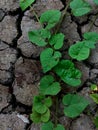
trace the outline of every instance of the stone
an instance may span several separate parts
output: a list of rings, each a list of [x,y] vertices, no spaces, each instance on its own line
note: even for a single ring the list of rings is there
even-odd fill
[[[90,72],[90,77],[88,77],[92,80],[95,80],[93,79],[97,78],[98,73],[98,69],[91,69]]]
[[[65,46],[70,46],[71,45],[75,42],[79,41],[80,39],[79,33],[77,31],[77,24],[71,20],[71,16],[68,14],[65,18],[61,27],[60,32],[64,33],[65,34],[65,38],[68,39],[68,45],[66,45],[66,44],[65,42]],[[71,30],[71,31],[70,32],[70,30]]]
[[[28,35],[28,31],[33,30],[41,28],[40,27],[39,23],[34,21],[33,19],[29,17],[29,11],[27,11],[27,12],[23,18],[21,24],[22,36],[19,38],[18,43],[18,47],[21,51],[21,52],[24,56],[29,57],[35,58],[38,57],[42,49],[42,48],[35,45],[30,42],[29,43]]]
[[[41,125],[37,124],[31,124],[31,126],[30,130],[40,130]]]
[[[1,8],[6,11],[13,11],[17,9],[18,7],[19,9],[19,0],[0,0],[0,8]]]
[[[39,17],[43,12],[45,12],[47,10],[56,9],[60,10],[61,9],[64,7],[61,1],[59,0],[36,0],[36,2],[33,6],[33,7]]]
[[[17,17],[13,16],[15,17],[11,16],[5,16],[3,20],[2,21],[1,23],[0,21],[0,39],[3,41],[7,42],[8,44],[12,44],[13,39],[16,38],[17,34],[16,21]]]
[[[8,47],[10,46],[4,43],[5,42],[0,41],[0,83],[4,84],[9,83],[12,81],[13,73],[12,75],[12,70],[14,66],[15,61],[16,63],[18,53],[17,52],[16,50],[10,47]]]
[[[9,88],[0,84],[0,111],[4,108],[8,106],[11,99],[11,97],[9,100],[10,95],[9,97],[10,93],[9,95]]]
[[[13,92],[16,97],[17,101],[22,103],[23,104],[30,106],[32,105],[32,100],[35,94],[36,96],[38,93],[38,87],[40,76],[40,70],[41,72],[40,63],[38,61],[25,59],[21,58],[19,58],[16,63],[15,66],[15,80],[13,84]]]
[[[0,114],[0,130],[25,130],[26,125],[27,124],[23,122],[23,120],[18,117],[16,112],[14,112],[10,114]]]
[[[0,22],[1,22],[5,15],[5,13],[1,8],[0,10]]]
[[[90,96],[90,92],[91,92],[90,88],[90,84],[89,87],[85,87],[80,91],[80,95],[82,95],[85,99],[89,101],[89,106],[87,107],[87,111],[91,112],[93,115],[95,112],[95,108],[96,110],[97,105],[92,99]]]
[[[95,130],[94,126],[92,122],[93,122],[90,118],[90,117],[85,115],[81,115],[80,117],[73,121],[70,129],[73,130]]]
[[[77,68],[81,71],[82,75],[81,81],[81,85],[83,85],[89,78],[89,69],[86,65],[81,62],[77,62],[75,63]]]

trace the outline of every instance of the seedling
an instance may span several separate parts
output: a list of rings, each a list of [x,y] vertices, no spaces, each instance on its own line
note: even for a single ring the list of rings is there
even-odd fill
[[[88,3],[83,0],[72,0],[70,3],[70,0],[67,6],[66,7],[63,16],[59,10],[48,10],[45,12],[41,14],[40,19],[35,12],[34,13],[40,25],[40,29],[36,30],[29,31],[28,34],[29,40],[34,44],[38,46],[46,48],[41,52],[40,56],[40,60],[42,67],[44,75],[41,79],[39,87],[39,94],[34,97],[33,102],[33,107],[32,109],[31,120],[35,123],[45,122],[42,125],[41,130],[65,130],[64,126],[60,124],[59,125],[57,114],[58,116],[58,111],[59,107],[58,102],[59,101],[58,96],[62,91],[63,87],[62,86],[62,82],[65,83],[65,88],[66,90],[66,85],[75,88],[82,84],[81,83],[82,72],[78,69],[72,61],[72,60],[65,59],[61,59],[62,55],[60,51],[64,43],[65,34],[59,32],[58,29],[54,31],[52,29],[56,27],[56,26],[60,27],[60,25],[67,11],[68,7],[70,7],[71,11],[74,16],[80,16],[85,15],[91,11],[91,7]],[[68,51],[69,55],[72,59],[76,59],[78,61],[86,60],[89,56],[90,54],[90,50],[95,48],[95,44],[97,43],[98,39],[98,34],[94,32],[87,32],[83,34],[83,38],[82,41],[77,42],[71,46],[70,47]],[[89,102],[83,97],[79,95],[78,95],[75,90],[75,93],[67,92],[67,90],[65,96],[63,93],[62,103],[64,106],[64,114],[69,117],[72,118],[79,116],[85,109],[89,104]],[[20,0],[20,7],[21,7],[23,11],[29,7],[36,0]],[[53,122],[49,120],[51,120],[51,106],[55,104],[53,103],[56,103],[55,114]],[[97,104],[98,103],[97,99],[98,95],[92,95],[91,93],[91,96],[94,100]],[[98,119],[96,118],[94,123],[98,122]],[[95,3],[98,4],[97,0],[94,0]]]

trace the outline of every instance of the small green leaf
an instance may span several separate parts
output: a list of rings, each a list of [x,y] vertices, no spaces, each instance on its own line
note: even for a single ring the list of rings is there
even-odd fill
[[[91,10],[91,8],[89,4],[83,0],[72,0],[74,1],[70,2],[70,7],[72,10],[72,14],[73,12],[74,16],[81,16],[86,14],[90,12]]]
[[[49,44],[52,46],[54,46],[54,49],[60,49],[63,45],[64,38],[64,34],[60,33],[58,34],[52,35],[52,36],[49,41]]]
[[[42,130],[53,130],[54,125],[50,120],[49,122],[42,124],[41,129]]]
[[[69,50],[69,55],[74,59],[78,60],[79,61],[84,60],[88,58],[90,53],[90,49],[83,44],[85,44],[83,40],[82,42],[78,42],[70,47]]]
[[[47,42],[45,40],[50,38],[51,36],[50,32],[49,31],[45,29],[40,29],[42,30],[37,30],[29,31],[28,35],[29,39],[32,43],[34,43],[39,46],[43,46],[47,45]]]
[[[50,115],[50,110],[48,109],[41,117],[41,121],[44,122],[45,122],[49,121]]]
[[[35,123],[43,122],[47,122],[48,121],[50,117],[50,112],[48,108],[46,112],[42,114],[38,113],[36,111],[32,111],[34,112],[30,115],[30,119]]]
[[[58,76],[60,76],[61,79],[66,83],[71,86],[75,87],[80,85],[81,83],[81,79],[80,81],[81,76],[81,72],[77,69],[75,68],[73,63],[69,60],[63,60],[61,61],[60,61],[56,67],[55,66],[54,70]]]
[[[41,130],[65,130],[64,126],[60,124],[57,124],[57,126],[55,128],[54,125],[50,120],[49,122],[42,124]]]
[[[96,42],[87,40],[82,41],[84,42],[84,45],[90,49],[94,49],[95,47]]]
[[[20,6],[23,11],[29,7],[35,0],[20,0]]]
[[[96,93],[94,94],[90,94],[90,96],[94,101],[94,102],[98,104],[98,94]]]
[[[43,77],[40,82],[40,86],[39,90],[41,94],[46,95],[56,95],[60,92],[61,88],[59,83],[58,82],[54,82],[54,80],[53,76],[49,75],[47,75]]]
[[[65,105],[64,112],[65,115],[72,118],[76,117],[80,115],[81,112],[82,114],[82,112],[88,105],[89,104],[87,100],[83,97],[76,94],[68,94],[64,96],[63,99],[63,104]]]
[[[64,126],[60,124],[57,124],[57,128],[56,126],[53,130],[65,130]]]
[[[98,6],[98,0],[93,0],[95,4],[97,4]]]
[[[58,51],[54,51],[53,49],[49,48],[48,48],[43,51],[42,52],[40,56],[40,58],[43,70],[45,73],[50,70],[55,66],[57,65],[61,56],[61,53]]]
[[[45,104],[45,99],[47,99],[43,96],[39,95],[40,96],[35,96],[33,102],[33,108],[37,113],[41,113],[42,114],[46,112],[48,108]]]
[[[97,128],[98,128],[98,115],[94,120],[94,122]]]
[[[52,101],[51,97],[47,97],[46,99],[45,97],[44,103],[47,107],[51,107],[52,105]]]
[[[44,24],[45,23],[46,24],[47,23],[46,29],[49,29],[53,27],[57,24],[60,19],[61,15],[61,12],[58,10],[49,10],[45,12],[41,15],[40,20],[40,22]]]
[[[86,40],[95,42],[98,41],[98,33],[94,32],[86,32],[87,33],[84,33],[83,37],[85,38],[83,39],[87,39]]]
[[[91,90],[95,90],[96,92],[97,88],[97,85],[96,84],[92,84],[91,86]]]

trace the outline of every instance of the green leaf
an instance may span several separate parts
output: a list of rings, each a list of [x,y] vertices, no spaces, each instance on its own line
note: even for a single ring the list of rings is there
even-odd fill
[[[55,82],[53,76],[49,75],[47,75],[43,77],[40,82],[40,86],[39,90],[41,94],[46,95],[56,95],[60,92],[61,88],[60,84],[57,82]]]
[[[52,46],[54,46],[54,49],[60,49],[63,45],[64,38],[64,34],[60,33],[58,34],[52,35],[52,36],[49,41],[49,44]]]
[[[81,79],[80,81],[81,76],[81,72],[77,69],[75,68],[73,63],[69,60],[63,60],[61,61],[60,61],[58,65],[54,68],[54,70],[58,76],[60,76],[61,79],[66,83],[71,86],[75,87],[80,85],[81,83]]]
[[[50,120],[49,122],[42,124],[41,129],[42,130],[53,130],[54,125]]]
[[[45,104],[45,99],[47,99],[43,96],[39,95],[40,96],[35,96],[33,102],[33,108],[37,113],[41,113],[42,114],[46,112],[48,108]]]
[[[55,128],[54,125],[50,120],[49,122],[42,124],[41,130],[65,130],[64,126],[60,124],[57,124],[57,126]]]
[[[20,6],[23,11],[29,7],[35,0],[20,0]]]
[[[98,128],[98,115],[94,120],[94,122],[97,128]]]
[[[77,60],[80,61],[84,60],[88,58],[90,53],[90,49],[83,44],[85,44],[83,40],[82,42],[78,42],[70,47],[69,50],[69,54],[72,58]]]
[[[41,15],[40,20],[40,22],[44,24],[45,23],[46,24],[47,23],[46,29],[49,29],[53,27],[57,24],[60,19],[61,15],[61,12],[58,10],[49,10],[45,12]]]
[[[92,84],[91,86],[91,90],[93,90],[97,91],[97,85],[96,84]]]
[[[93,0],[95,4],[97,4],[98,6],[98,0]]]
[[[28,34],[29,40],[33,43],[34,43],[39,46],[43,46],[47,45],[47,42],[45,40],[50,38],[51,36],[50,32],[48,30],[44,29],[39,29],[41,30],[37,30],[29,31]]]
[[[49,48],[48,48],[43,51],[42,52],[40,56],[40,58],[43,70],[45,73],[50,70],[55,66],[57,65],[61,56],[61,53],[58,51],[54,51],[53,49]]]
[[[98,104],[98,94],[96,93],[94,94],[90,94],[90,96],[94,101],[94,102]]]
[[[65,115],[72,118],[76,117],[80,115],[81,112],[82,114],[82,112],[88,105],[89,104],[87,100],[83,97],[76,94],[68,94],[64,96],[63,99],[63,104],[65,105],[64,112]]]
[[[85,32],[83,36],[85,40],[85,45],[90,48],[95,48],[95,45],[98,40],[98,33],[94,32],[86,32],[86,34]]]
[[[36,111],[32,111],[34,112],[30,115],[30,119],[35,123],[43,122],[47,122],[48,121],[50,117],[50,112],[48,108],[46,112],[42,114],[38,113]]]
[[[52,101],[51,97],[47,97],[46,99],[45,97],[44,103],[47,107],[51,107],[52,105]]]
[[[73,12],[74,16],[81,16],[86,14],[90,12],[91,10],[91,8],[89,4],[83,0],[72,0],[74,1],[70,2],[70,7],[72,10],[72,14]]]
[[[57,128],[56,126],[53,130],[65,130],[64,126],[60,124],[57,124]]]

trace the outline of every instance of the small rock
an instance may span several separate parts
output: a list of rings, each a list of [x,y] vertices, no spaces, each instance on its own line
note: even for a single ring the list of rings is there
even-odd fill
[[[85,115],[81,115],[81,117],[72,122],[71,128],[69,129],[74,130],[95,130],[94,126],[92,122],[94,122],[90,119],[91,118]]]
[[[36,0],[36,3],[33,5],[34,9],[38,15],[39,16],[44,12],[47,10],[54,9],[58,9],[59,10],[63,8],[63,5],[61,1],[59,0]]]
[[[27,123],[25,123],[19,118],[18,118],[16,113],[14,112],[11,114],[0,114],[0,130],[25,130],[26,124]]]
[[[60,31],[64,33],[65,34],[65,38],[69,40],[70,45],[71,45],[75,42],[80,40],[80,39],[79,35],[77,31],[77,27],[76,23],[75,23],[71,20],[71,16],[68,14],[65,18],[61,27]],[[66,47],[66,42],[65,45]],[[70,30],[71,30],[71,31],[70,32]]]
[[[98,73],[98,69],[92,69],[90,72],[90,79],[93,80],[97,77]]]
[[[16,63],[17,58],[17,54],[18,54],[16,50],[10,47],[8,47],[10,46],[4,43],[5,42],[0,41],[0,83],[7,84],[5,83],[10,83],[12,80],[12,75],[13,77],[11,70],[12,72],[12,70],[14,66],[15,61]]]
[[[1,9],[0,10],[0,22],[1,22],[5,15],[4,11]]]
[[[40,130],[41,126],[42,125],[36,124],[32,124],[30,130]]]
[[[17,9],[18,7],[19,9],[19,0],[0,0],[0,8],[1,8],[6,11],[13,11]]]
[[[83,85],[87,80],[88,78],[89,80],[89,69],[86,65],[81,62],[77,62],[75,63],[77,68],[81,71],[82,75],[82,76],[81,83],[82,81],[81,85]]]
[[[6,86],[0,85],[0,112],[5,107],[9,105],[9,102],[11,99],[9,99],[9,96],[10,95],[8,91],[9,91],[9,88],[6,87]],[[9,101],[8,100],[9,100]]]
[[[6,42],[10,44],[11,44],[14,38],[16,38],[17,34],[16,21],[16,17],[14,16],[15,17],[9,16],[5,16],[3,20],[2,21],[1,23],[0,21],[0,38],[1,40]]]
[[[33,60],[29,60],[20,58],[16,63],[15,66],[15,81],[13,85],[13,90],[17,100],[23,104],[31,106],[29,105],[32,105],[32,99],[34,96],[34,95],[38,94],[38,87],[37,87],[39,82],[40,76],[40,70],[41,70],[39,62]]]
[[[39,23],[34,21],[34,20],[29,17],[28,16],[29,11],[27,11],[27,15],[23,17],[21,24],[22,34],[22,35],[18,41],[18,47],[21,51],[23,55],[27,57],[31,57],[35,58],[38,57],[42,49],[42,48],[35,45],[30,42],[29,43],[28,35],[28,31],[33,30],[39,29],[40,27]]]

